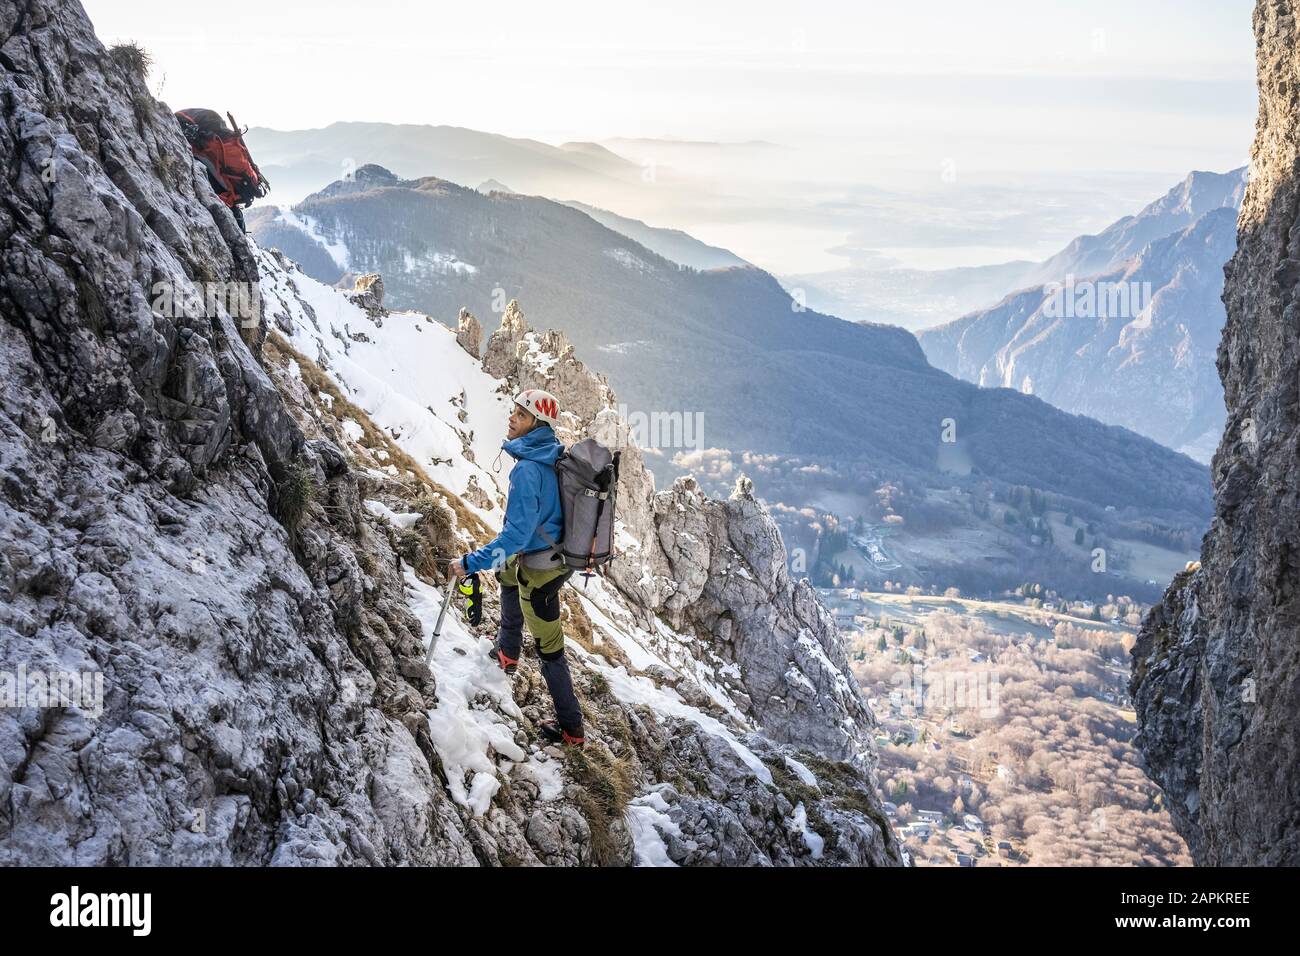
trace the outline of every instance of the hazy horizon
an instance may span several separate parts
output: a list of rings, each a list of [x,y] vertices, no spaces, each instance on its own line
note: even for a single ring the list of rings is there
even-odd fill
[[[1094,231],[1153,198],[1195,168],[1222,172],[1245,163],[1255,120],[1254,56],[1248,0],[1219,3],[1153,3],[1136,10],[1114,0],[1100,0],[1085,11],[1018,2],[999,9],[998,17],[945,0],[920,11],[889,5],[800,4],[796,14],[780,5],[667,3],[649,11],[621,12],[588,3],[570,4],[562,14],[512,2],[433,10],[377,0],[363,9],[331,0],[310,6],[274,0],[258,5],[255,20],[226,35],[213,28],[208,8],[149,0],[84,0],[102,40],[140,42],[155,60],[149,87],[174,108],[212,104],[251,126],[288,130],[316,129],[341,121],[456,126],[557,145],[569,141],[599,141],[635,162],[656,162],[726,198],[720,207],[684,207],[674,201],[634,202],[612,211],[683,230],[783,275],[850,267],[865,254],[924,269],[1043,257],[1080,232]],[[773,144],[762,158],[753,143]]]

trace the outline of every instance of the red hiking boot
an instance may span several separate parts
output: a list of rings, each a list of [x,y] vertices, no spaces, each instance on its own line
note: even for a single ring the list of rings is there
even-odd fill
[[[579,735],[572,735],[560,727],[557,722],[552,720],[541,723],[538,728],[543,739],[552,744],[562,744],[566,746],[582,746],[585,742],[585,736]]]
[[[518,659],[510,658],[500,651],[498,645],[494,642],[489,650],[488,657],[496,663],[509,676],[513,676],[517,669]]]

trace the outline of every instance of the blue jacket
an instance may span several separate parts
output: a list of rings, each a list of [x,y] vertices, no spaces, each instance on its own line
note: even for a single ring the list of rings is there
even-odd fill
[[[518,438],[504,442],[502,448],[517,460],[509,476],[509,489],[502,531],[492,542],[464,557],[461,562],[467,574],[490,569],[499,570],[511,555],[546,549],[549,545],[537,531],[540,524],[557,544],[563,533],[562,510],[554,464],[564,449],[549,425],[543,423]]]

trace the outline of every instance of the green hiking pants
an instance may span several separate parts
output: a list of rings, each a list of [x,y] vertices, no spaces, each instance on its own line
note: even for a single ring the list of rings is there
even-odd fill
[[[508,559],[503,570],[497,573],[497,578],[502,587],[502,623],[501,648],[509,656],[518,658],[522,637],[518,614],[522,611],[522,620],[536,641],[540,653],[547,656],[563,651],[564,637],[560,617],[560,590],[573,571],[566,567],[545,570],[520,567],[518,554]],[[511,589],[517,589],[512,596]]]
[[[554,703],[559,725],[572,736],[583,737],[582,711],[574,690],[564,651],[564,637],[560,614],[560,590],[573,572],[565,567],[542,570],[520,567],[517,555],[509,558],[504,568],[495,575],[501,586],[501,621],[497,643],[499,651],[507,657],[517,660],[522,652],[522,627],[525,621],[538,646],[541,672]]]

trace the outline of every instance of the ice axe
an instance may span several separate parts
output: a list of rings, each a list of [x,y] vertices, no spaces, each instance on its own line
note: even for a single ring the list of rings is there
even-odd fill
[[[436,643],[440,635],[446,614],[457,586],[457,575],[449,574],[448,586],[433,631],[429,647],[426,656],[426,664],[431,667]]]
[[[458,582],[457,575],[449,574],[448,586],[432,634],[429,648],[426,654],[426,664],[431,666],[435,646],[440,635],[447,611],[454,594],[458,590],[467,598],[466,616],[470,624],[476,626],[481,622],[482,609],[479,578],[477,574],[467,575]],[[441,564],[449,564],[459,559],[452,557],[439,557],[433,559]]]
[[[456,576],[448,571],[448,586],[433,631],[429,647],[426,653],[426,664],[431,667],[435,647],[443,625],[446,614],[456,587]],[[448,565],[459,559],[452,556],[434,556],[433,560],[439,564]]]

